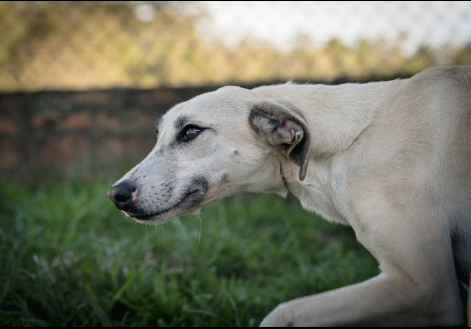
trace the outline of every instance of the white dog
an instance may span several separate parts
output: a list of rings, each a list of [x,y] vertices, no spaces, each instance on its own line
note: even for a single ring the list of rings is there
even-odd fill
[[[109,196],[119,209],[140,222],[159,223],[188,212],[196,212],[205,204],[235,194],[247,192],[273,192],[283,196],[293,193],[307,210],[316,212],[329,220],[351,225],[358,239],[378,260],[382,273],[368,281],[321,294],[298,299],[279,306],[263,320],[262,326],[361,326],[370,325],[451,326],[463,323],[463,304],[460,298],[459,281],[468,283],[471,267],[471,67],[432,68],[409,79],[363,84],[347,84],[338,86],[286,84],[262,87],[249,90],[237,87],[225,87],[173,107],[157,124],[158,135],[157,144],[149,156],[127,174],[110,189]]]

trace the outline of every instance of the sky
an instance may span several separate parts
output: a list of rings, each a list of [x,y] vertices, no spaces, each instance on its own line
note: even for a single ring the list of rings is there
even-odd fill
[[[395,2],[391,1],[379,2],[355,1],[317,1],[313,2],[301,1],[279,1],[275,2],[253,1],[249,2],[239,1],[205,1],[200,3],[209,14],[209,19],[200,28],[202,34],[212,37],[220,38],[229,45],[235,45],[247,35],[259,40],[268,41],[282,48],[292,47],[296,35],[303,34],[315,43],[320,45],[333,38],[338,38],[348,45],[355,44],[360,38],[373,39],[385,39],[392,42],[403,40],[403,52],[410,55],[421,45],[442,46],[446,45],[461,46],[471,42],[471,1],[453,2],[439,1]]]

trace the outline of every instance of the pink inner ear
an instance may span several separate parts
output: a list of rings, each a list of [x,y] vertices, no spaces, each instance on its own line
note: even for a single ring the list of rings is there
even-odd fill
[[[291,120],[289,120],[289,119],[285,121],[283,127],[288,130],[296,128],[299,126],[295,121]]]

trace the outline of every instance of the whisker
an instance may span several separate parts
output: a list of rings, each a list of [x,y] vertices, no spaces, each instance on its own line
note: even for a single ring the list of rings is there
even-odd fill
[[[235,219],[235,203],[232,187],[229,181],[228,184],[230,191],[231,196],[232,210],[232,216],[231,221],[232,223]]]
[[[202,231],[202,219],[199,213],[197,214],[196,215],[196,216],[198,220],[198,241],[197,246],[199,246],[201,241]]]

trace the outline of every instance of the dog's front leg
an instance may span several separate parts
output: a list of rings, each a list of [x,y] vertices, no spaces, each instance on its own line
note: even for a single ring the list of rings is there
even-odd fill
[[[448,232],[439,217],[412,219],[407,217],[405,212],[397,215],[386,221],[368,221],[367,225],[359,225],[355,230],[359,239],[379,261],[382,272],[379,276],[364,282],[336,290],[309,297],[298,299],[281,305],[264,319],[261,326],[396,326],[400,325],[417,326],[457,325],[463,322],[462,305],[460,300],[458,283],[455,273],[451,243]]]
[[[397,326],[403,325],[412,326],[437,325],[446,325],[450,323],[457,324],[453,319],[444,317],[440,319],[442,311],[433,316],[432,305],[430,312],[425,311],[421,316],[419,296],[413,296],[411,287],[407,288],[401,282],[400,278],[387,277],[384,273],[377,277],[362,283],[325,293],[288,302],[279,306],[263,320],[261,327],[281,327],[334,326]],[[428,303],[424,295],[424,303]]]

